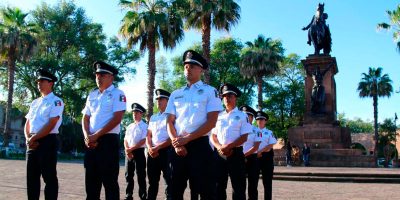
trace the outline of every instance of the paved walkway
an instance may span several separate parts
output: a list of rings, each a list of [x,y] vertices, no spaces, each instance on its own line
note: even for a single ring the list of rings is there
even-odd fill
[[[335,183],[279,181],[273,181],[273,199],[300,199],[315,200],[319,199],[340,200],[348,199],[359,200],[394,199],[400,199],[400,184],[377,184],[355,183]],[[5,160],[0,160],[0,200],[21,200],[26,199],[26,182],[25,178],[26,168],[25,161]],[[84,178],[84,169],[82,163],[62,162],[58,162],[58,175],[60,188],[59,195],[59,200],[70,200],[85,199]],[[315,168],[293,167],[289,168],[283,167],[275,167],[276,171],[283,172],[298,172],[314,172],[367,173],[400,174],[400,169],[366,168]],[[124,179],[124,169],[121,165],[119,179],[121,195],[123,198],[126,185]],[[163,190],[164,186],[161,182],[158,199],[164,199]],[[262,181],[259,181],[259,199],[263,199]],[[231,187],[228,186],[227,192],[228,194],[228,199],[231,199]],[[185,199],[190,199],[188,190],[185,194]],[[103,190],[102,199],[104,199],[104,188]],[[43,192],[40,199],[44,199]],[[135,194],[137,194],[137,188],[135,188]],[[136,195],[135,199],[139,199]]]

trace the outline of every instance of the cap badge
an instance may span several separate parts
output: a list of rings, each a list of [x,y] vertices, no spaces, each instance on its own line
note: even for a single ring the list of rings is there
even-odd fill
[[[192,52],[188,51],[190,52],[187,52],[186,57],[187,58],[191,59],[193,55]]]

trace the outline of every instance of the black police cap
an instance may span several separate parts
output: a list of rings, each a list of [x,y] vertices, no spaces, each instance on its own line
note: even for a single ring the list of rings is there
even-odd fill
[[[203,57],[203,56],[195,51],[191,50],[188,50],[184,52],[183,57],[183,63],[185,64],[189,63],[191,64],[195,64],[200,66],[204,69],[206,69],[208,68],[208,64],[206,60]]]
[[[100,73],[116,75],[118,74],[118,70],[114,67],[107,63],[102,61],[97,61],[93,63],[93,67],[95,68],[95,73]]]
[[[37,76],[37,77],[36,81],[41,80],[47,80],[51,82],[56,82],[58,80],[57,77],[52,74],[46,70],[44,69],[39,69],[36,74]]]
[[[162,89],[156,89],[155,92],[156,96],[155,99],[164,98],[165,98],[169,99],[170,95],[171,94],[167,91]]]
[[[255,117],[257,113],[254,109],[247,105],[244,105],[242,106],[238,109],[246,113],[247,114],[253,115],[253,117]]]
[[[144,113],[146,112],[146,109],[144,107],[137,103],[134,103],[131,105],[132,111],[138,111]]]
[[[227,83],[223,84],[220,88],[219,92],[221,96],[222,96],[226,94],[231,93],[237,96],[238,97],[242,96],[241,95],[241,91],[235,86],[231,84]]]
[[[268,120],[269,118],[268,114],[266,114],[266,113],[261,111],[257,111],[256,118],[256,120],[263,119]]]

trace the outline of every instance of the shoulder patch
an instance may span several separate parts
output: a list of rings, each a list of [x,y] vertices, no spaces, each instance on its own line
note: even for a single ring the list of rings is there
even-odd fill
[[[120,102],[126,102],[126,96],[122,94],[121,93],[119,98]]]
[[[54,103],[55,106],[62,106],[61,100],[55,100]]]
[[[260,131],[257,133],[258,137],[262,137],[262,132]]]

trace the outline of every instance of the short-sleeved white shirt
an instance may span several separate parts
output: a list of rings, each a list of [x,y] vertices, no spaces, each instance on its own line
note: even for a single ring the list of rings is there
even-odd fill
[[[126,110],[126,98],[123,91],[118,89],[112,85],[101,93],[98,88],[90,93],[87,99],[86,104],[83,110],[82,109],[82,114],[86,115],[90,117],[90,134],[94,133],[106,125],[113,117],[115,112],[122,111]],[[108,132],[115,134],[119,134],[120,130],[120,123],[118,125]]]
[[[25,117],[29,120],[30,126],[29,132],[36,134],[48,123],[51,118],[59,116],[59,118],[54,128],[50,132],[50,134],[59,134],[59,128],[61,124],[62,120],[62,115],[64,107],[64,104],[62,100],[51,92],[47,95],[36,99],[32,102],[28,113]]]
[[[129,147],[131,147],[135,145],[147,137],[147,132],[148,126],[145,122],[141,121],[138,123],[131,123],[126,129],[125,138],[124,138],[128,143]],[[145,144],[144,144],[140,147],[145,147]]]
[[[155,146],[160,144],[170,138],[169,137],[167,130],[166,122],[167,118],[167,114],[165,112],[163,113],[158,113],[151,116],[149,123],[148,129],[151,131],[152,135],[152,145]]]
[[[208,85],[203,83],[202,81],[198,81],[189,87],[185,86],[179,89],[174,91],[170,96],[165,113],[171,114],[176,116],[175,125],[176,132],[179,137],[183,132],[192,133],[205,123],[207,119],[207,113],[215,111],[222,111],[223,109],[220,98],[218,97],[218,93],[216,89]]]
[[[259,149],[262,149],[271,144],[276,144],[277,142],[277,140],[273,134],[271,130],[264,128],[260,130],[261,136],[261,145],[260,143]]]
[[[245,153],[251,149],[255,144],[257,142],[261,142],[261,134],[258,128],[257,127],[252,125],[252,132],[248,134],[247,140],[243,145],[243,152]],[[253,153],[255,154],[258,152],[256,151]]]
[[[243,135],[247,134],[251,132],[252,132],[252,128],[251,124],[248,123],[247,115],[241,111],[240,111],[236,108],[229,112],[224,111],[220,113],[219,114],[218,119],[216,125],[216,127],[212,129],[212,134],[216,135],[218,140],[221,145],[224,145],[229,144],[233,142]]]

